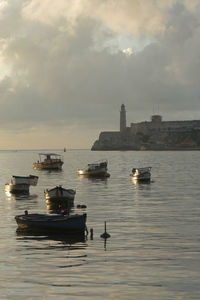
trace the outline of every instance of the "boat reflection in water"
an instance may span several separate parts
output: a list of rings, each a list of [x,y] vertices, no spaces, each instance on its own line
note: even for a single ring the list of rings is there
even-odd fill
[[[144,181],[137,181],[139,180],[132,178],[134,177],[130,177],[130,180],[134,185],[138,186],[142,185],[140,186],[145,185],[150,185],[150,183],[154,182],[150,180]]]
[[[79,178],[80,181],[87,180],[89,181],[87,182],[93,182],[98,184],[98,183],[102,184],[101,183],[107,184],[108,182],[108,177],[92,177],[84,176],[80,175]]]
[[[60,269],[72,270],[73,266],[75,268],[86,265],[87,263],[87,256],[86,249],[88,245],[87,242],[87,238],[84,233],[72,235],[73,234],[63,234],[59,233],[53,234],[49,234],[40,232],[28,232],[25,231],[21,232],[16,232],[17,247],[23,254],[24,260],[27,260],[28,266],[30,265],[30,255],[34,257],[34,259],[38,261],[39,267],[40,269],[40,261],[41,259],[45,261],[45,256],[47,257],[48,261],[46,272],[49,272],[49,276],[55,276],[60,275]],[[63,274],[65,283],[67,279],[66,275],[70,276],[70,272]],[[56,259],[56,268],[53,263]],[[25,267],[27,271],[26,262],[25,261]],[[54,270],[51,270],[52,266],[54,266]],[[54,282],[50,285],[55,284],[55,279],[54,278]],[[58,282],[62,279],[58,278]]]
[[[69,215],[71,213],[73,208],[74,208],[74,204],[70,202],[61,203],[59,202],[54,202],[48,201],[50,202],[46,202],[46,206],[48,213],[53,213],[58,214],[62,212],[62,211],[66,211]]]
[[[65,245],[71,245],[75,244],[80,243],[86,243],[87,239],[87,236],[84,234],[86,233],[81,232],[78,234],[69,234],[71,233],[65,234],[62,233],[58,234],[47,234],[47,232],[41,230],[40,232],[32,230],[33,231],[28,231],[24,230],[22,231],[16,231],[17,240],[18,239],[22,240],[41,241],[51,241],[60,242]],[[81,249],[84,245],[85,248],[86,244],[85,244],[80,246]],[[50,247],[49,244],[48,242],[48,247]]]
[[[5,193],[8,199],[11,200],[33,200],[39,197],[37,196],[39,195],[33,194],[26,194],[22,193],[14,194],[7,191],[5,191]]]
[[[144,181],[137,181],[139,180],[132,178],[134,177],[130,177],[130,181],[136,189],[149,189],[151,185],[151,183],[154,182],[150,180]]]

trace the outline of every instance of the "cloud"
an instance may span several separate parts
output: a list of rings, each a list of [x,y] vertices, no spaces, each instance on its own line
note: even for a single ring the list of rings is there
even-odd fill
[[[141,121],[149,118],[153,111],[153,107],[158,107],[165,119],[199,118],[199,95],[200,57],[198,51],[200,44],[200,29],[199,25],[200,7],[197,0],[186,1],[161,1],[151,0],[145,1],[123,0],[116,1],[94,0],[61,0],[57,3],[47,0],[40,1],[36,0],[4,0],[0,6],[0,103],[1,107],[0,116],[1,129],[12,131],[16,134],[16,130],[32,135],[34,144],[37,129],[48,132],[48,128],[59,137],[59,128],[64,128],[77,147],[77,139],[82,146],[84,131],[86,136],[91,134],[90,138],[85,138],[87,143],[96,138],[100,130],[118,130],[119,110],[121,103],[126,103],[128,122]],[[124,52],[118,42],[122,34],[130,40],[130,47],[125,44]],[[140,40],[148,40],[140,51],[134,49],[134,42]]]
[[[133,49],[129,47],[129,48],[123,50],[123,54],[124,53],[128,55],[132,55],[133,53]]]
[[[112,30],[117,33],[132,34],[156,34],[162,32],[165,28],[168,16],[167,12],[169,9],[176,1],[172,0],[167,1],[153,0],[146,1],[124,0],[117,1],[111,0],[67,0],[69,1],[61,0],[57,3],[53,3],[49,0],[40,1],[38,0],[33,0],[26,3],[23,9],[23,15],[30,19],[53,25],[60,21],[60,19],[66,19],[71,28],[77,25],[78,19],[81,17],[97,20]]]

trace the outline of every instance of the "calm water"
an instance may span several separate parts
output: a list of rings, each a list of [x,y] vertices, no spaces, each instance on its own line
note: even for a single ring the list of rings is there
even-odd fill
[[[0,152],[0,179],[1,184],[0,195],[0,299],[146,299],[150,300],[173,299],[200,299],[200,187],[200,152],[95,152],[75,150],[62,153],[65,161],[62,172],[32,171],[32,163],[38,159],[37,151]],[[74,211],[80,213],[86,211],[88,216],[87,224],[88,229],[93,228],[94,232],[93,240],[88,236],[87,240],[78,240],[70,241],[58,235],[53,237],[28,235],[20,235],[16,233],[15,215],[23,213],[26,208],[30,212],[49,212],[44,199],[44,189],[53,187],[60,184],[67,188],[74,188],[77,192],[75,199]],[[30,195],[23,197],[7,196],[4,191],[4,184],[10,181],[12,175],[25,175],[34,174],[39,176],[38,186],[30,188]],[[111,177],[105,180],[93,180],[86,178],[78,178],[76,169],[101,158],[107,158],[109,170]],[[148,184],[141,184],[137,185],[130,181],[129,175],[131,170],[135,166],[152,166],[152,182]],[[104,221],[107,221],[107,230],[112,237],[105,242],[99,237],[104,231]],[[76,208],[77,203],[88,205],[85,210]]]

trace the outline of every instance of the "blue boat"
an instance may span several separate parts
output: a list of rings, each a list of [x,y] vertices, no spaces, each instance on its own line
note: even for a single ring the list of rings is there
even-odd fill
[[[15,216],[15,219],[18,225],[18,230],[45,230],[49,232],[50,233],[54,231],[65,232],[82,232],[86,231],[86,222],[87,214],[81,214],[83,215],[76,214],[72,215],[58,214],[29,214],[26,210],[23,215],[19,215]]]

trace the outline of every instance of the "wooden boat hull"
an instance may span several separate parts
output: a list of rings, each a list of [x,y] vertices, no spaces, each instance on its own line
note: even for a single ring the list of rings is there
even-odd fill
[[[110,177],[110,175],[107,171],[107,168],[100,168],[98,169],[91,170],[89,169],[82,169],[78,170],[78,175],[88,177]]]
[[[76,191],[72,189],[65,189],[60,186],[58,186],[52,189],[48,190],[45,191],[45,195],[46,201],[60,201],[58,202],[71,201],[73,203],[74,198],[76,193]]]
[[[59,162],[54,162],[44,163],[46,162],[33,163],[32,167],[33,167],[34,170],[61,170],[62,168],[63,162],[61,161]]]
[[[82,170],[84,169],[80,170],[79,169],[78,174],[79,176],[90,177],[110,177],[110,174],[106,171],[93,171],[89,172],[91,171],[88,172],[87,170]]]
[[[5,191],[11,193],[29,193],[29,184],[15,184],[9,183],[11,184],[5,184]]]
[[[69,232],[74,231],[78,232],[85,231],[86,227],[86,220],[87,216],[86,214],[80,215],[63,215],[59,214],[59,215],[37,214],[27,214],[22,215],[19,215],[15,217],[16,222],[18,226],[18,230],[47,230],[48,232],[59,231]]]
[[[135,176],[131,174],[132,175],[130,175],[133,180],[138,181],[142,181],[140,182],[145,181],[150,181],[151,179],[151,175],[139,176]]]

